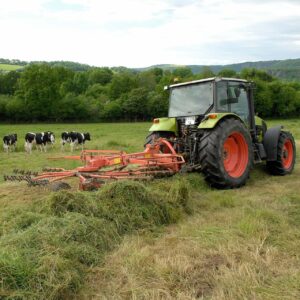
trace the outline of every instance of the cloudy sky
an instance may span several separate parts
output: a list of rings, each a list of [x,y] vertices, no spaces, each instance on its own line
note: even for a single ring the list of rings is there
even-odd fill
[[[68,60],[98,66],[113,66],[142,67],[161,63],[184,64],[225,64],[238,62],[294,58],[300,58],[300,0],[139,0],[0,0],[0,58],[27,60]]]

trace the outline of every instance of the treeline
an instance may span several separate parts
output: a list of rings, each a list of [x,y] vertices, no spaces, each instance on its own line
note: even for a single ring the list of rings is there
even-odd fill
[[[53,122],[76,121],[129,121],[148,120],[154,117],[167,116],[168,108],[168,92],[164,91],[163,87],[169,84],[215,76],[232,77],[237,77],[255,81],[257,87],[255,93],[256,110],[261,117],[292,117],[300,115],[300,83],[292,83],[282,82],[263,71],[254,69],[245,69],[238,73],[232,70],[222,70],[216,75],[208,68],[204,68],[202,73],[194,75],[189,67],[177,68],[171,71],[166,71],[156,68],[141,72],[137,72],[126,68],[90,68],[85,71],[76,71],[60,66],[56,66],[43,64],[32,64],[24,68],[22,72],[9,72],[0,74],[0,120],[11,122],[31,122],[48,121]]]

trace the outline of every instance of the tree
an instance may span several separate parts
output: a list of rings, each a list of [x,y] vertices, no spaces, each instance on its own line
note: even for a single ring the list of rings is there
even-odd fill
[[[282,117],[286,117],[296,115],[296,112],[298,108],[298,102],[299,100],[297,91],[287,84],[279,82],[280,81],[274,81],[271,85],[270,83],[270,88],[272,95],[273,103],[272,116]]]
[[[169,102],[168,101],[168,97],[165,96],[161,93],[160,93],[153,92],[148,95],[148,108],[147,106],[148,115],[150,118],[159,117],[166,117],[168,113],[168,106]]]
[[[201,76],[201,78],[207,78],[214,77],[215,75],[214,73],[209,67],[205,66],[201,68],[203,69],[202,70],[200,74]]]
[[[238,77],[237,73],[236,72],[236,71],[229,69],[224,69],[220,71],[219,70],[218,75],[219,77],[234,78]]]
[[[20,73],[15,71],[12,71],[7,73],[1,74],[0,72],[0,94],[6,94],[13,95],[16,89],[18,80],[20,77]]]
[[[150,91],[154,90],[156,86],[157,83],[156,80],[157,79],[154,72],[153,73],[151,69],[150,71],[142,72],[138,74],[138,82],[139,86],[144,88]]]
[[[74,77],[73,80],[73,88],[72,92],[74,92],[78,95],[85,92],[88,86],[88,77],[86,72],[77,72]]]
[[[135,76],[133,74],[129,73],[120,73],[122,74],[117,74],[114,76],[112,81],[109,87],[109,95],[111,100],[115,100],[119,98],[122,94],[130,92],[132,89],[137,87],[138,83]]]
[[[188,67],[177,67],[179,68],[175,68],[172,73],[175,78],[178,78],[178,81],[180,81],[184,79],[187,79],[193,77],[193,75],[192,70]]]
[[[118,120],[123,119],[122,109],[120,104],[119,101],[111,101],[104,106],[101,114],[101,118],[105,120],[114,121]]]
[[[264,82],[258,79],[256,79],[255,84],[254,96],[255,110],[261,117],[268,117],[272,116],[273,101],[272,100],[272,93],[268,85]]]
[[[31,118],[33,120],[44,120],[55,119],[57,114],[57,105],[60,99],[59,88],[61,84],[60,80],[57,76],[55,70],[46,64],[39,65],[35,64],[25,68],[24,72],[21,75],[16,93],[21,100],[23,101],[24,111],[27,119]]]
[[[105,85],[111,82],[111,81],[113,77],[113,73],[109,68],[105,67],[101,68],[93,68],[88,71],[88,81],[90,85],[97,84]]]
[[[25,109],[24,102],[21,98],[16,97],[12,97],[7,103],[6,108],[6,114],[9,120],[16,122],[25,121],[31,121],[31,117],[27,114]]]
[[[122,108],[124,112],[124,115],[125,119],[133,120],[137,121],[138,120],[145,120],[147,117],[147,111],[148,93],[146,89],[142,88],[136,88],[131,91],[128,95],[122,102]]]
[[[108,95],[109,91],[108,87],[100,84],[93,84],[88,87],[85,93],[86,96],[96,98],[100,97],[102,95]]]
[[[246,68],[241,71],[241,77],[246,79],[249,80],[257,78],[260,80],[267,82],[272,82],[274,79],[271,75],[266,72],[262,70],[258,70],[253,68]]]

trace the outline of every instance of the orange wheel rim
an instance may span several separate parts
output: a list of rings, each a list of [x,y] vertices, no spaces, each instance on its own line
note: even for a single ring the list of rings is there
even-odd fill
[[[282,156],[282,162],[283,166],[285,169],[289,169],[291,166],[293,162],[294,151],[293,146],[291,139],[286,139],[285,143],[284,141]]]
[[[224,143],[223,148],[223,161],[225,170],[228,174],[230,176],[234,178],[238,178],[242,176],[247,168],[249,156],[249,152],[247,143],[245,137],[239,132],[234,132],[228,136]]]

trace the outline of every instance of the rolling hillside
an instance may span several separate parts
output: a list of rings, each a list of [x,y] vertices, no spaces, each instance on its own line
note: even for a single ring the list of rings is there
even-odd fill
[[[160,68],[164,70],[169,70],[171,71],[179,67],[189,67],[194,74],[201,73],[204,67],[210,68],[214,73],[218,73],[220,71],[224,69],[230,69],[239,72],[245,68],[253,68],[263,70],[265,70],[273,76],[286,80],[295,80],[300,81],[300,58],[298,59],[274,60],[266,61],[246,62],[224,65],[187,65],[165,64],[159,64],[143,68],[112,67],[112,71],[118,71],[131,70],[139,72],[155,68]],[[60,66],[68,68],[74,71],[85,71],[93,67],[89,65],[68,61],[50,61],[52,62],[38,61],[26,62],[17,60],[1,59],[0,57],[0,72],[3,71],[5,72],[20,69],[28,64],[34,64],[47,63],[53,66]]]
[[[231,69],[238,72],[245,68],[252,68],[264,70],[268,71],[272,75],[282,79],[291,80],[300,80],[300,59],[288,59],[286,60],[259,61],[257,62],[246,62],[234,64],[222,65],[180,65],[166,64],[154,65],[149,67],[136,69],[134,70],[142,71],[154,68],[156,67],[171,71],[179,67],[187,67],[191,68],[191,69],[194,74],[201,73],[204,67],[209,67],[214,73],[218,73],[220,71],[224,69]]]

